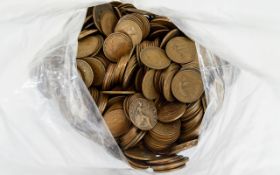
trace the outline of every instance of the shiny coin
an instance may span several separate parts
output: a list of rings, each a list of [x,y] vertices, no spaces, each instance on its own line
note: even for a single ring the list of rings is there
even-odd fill
[[[195,43],[189,39],[185,37],[173,37],[166,45],[166,52],[169,58],[173,61],[181,64],[188,63],[194,60],[196,54],[196,50]]]
[[[147,100],[143,98],[136,98],[129,104],[129,108],[128,113],[131,120],[133,124],[137,127],[142,130],[149,130],[153,128],[156,125],[157,121],[157,110],[154,103],[151,101]]]
[[[81,58],[86,57],[88,56],[97,54],[101,48],[103,43],[103,38],[99,35],[95,35],[97,36],[89,36],[82,39],[78,41],[78,49],[77,58]]]
[[[133,44],[130,38],[130,37],[123,33],[118,32],[110,34],[104,41],[103,49],[105,56],[111,61],[116,62],[123,56],[130,53],[130,50],[133,48]]]
[[[77,66],[82,75],[82,76],[84,79],[85,85],[88,87],[90,87],[94,79],[94,74],[92,69],[89,64],[85,61],[83,60],[77,59]]]
[[[140,54],[140,58],[142,63],[146,65],[147,67],[155,69],[163,69],[167,68],[170,65],[171,61],[170,60],[166,55],[164,51],[158,47],[150,47],[143,49]]]
[[[181,102],[186,103],[190,103],[195,101],[199,99],[204,91],[200,73],[196,71],[190,70],[182,70],[184,71],[179,71],[174,77],[171,84],[171,89],[173,94],[175,98]]]
[[[146,98],[150,100],[154,100],[154,99],[158,98],[159,95],[155,88],[153,80],[154,78],[155,70],[154,70],[150,69],[152,70],[147,71],[144,76],[143,78],[142,85],[142,92],[145,97]]]
[[[173,102],[171,103],[167,103],[160,107],[158,113],[158,120],[162,122],[167,123],[172,122],[180,118],[185,112],[186,108],[186,104],[178,102]]]
[[[134,148],[129,149],[125,151],[124,152],[124,153],[127,157],[138,160],[152,160],[156,159],[156,155],[149,151],[144,149],[141,149],[136,147]]]
[[[129,129],[130,123],[125,116],[124,111],[122,109],[118,109],[116,110],[110,111],[105,113],[104,115],[104,119],[109,129],[114,137],[118,137],[122,135],[128,131]]]

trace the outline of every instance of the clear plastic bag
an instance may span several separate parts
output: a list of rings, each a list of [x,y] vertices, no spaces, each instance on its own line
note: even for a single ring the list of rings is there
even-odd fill
[[[133,170],[128,166],[119,148],[107,129],[87,89],[78,76],[75,64],[75,59],[77,44],[77,38],[86,12],[86,8],[105,1],[98,2],[93,0],[77,1],[54,1],[50,0],[44,3],[40,3],[33,0],[27,0],[22,7],[14,1],[6,2],[1,2],[0,10],[3,15],[0,19],[0,36],[3,40],[0,44],[4,48],[0,53],[1,57],[0,62],[1,67],[0,81],[4,83],[1,88],[0,111],[1,120],[0,125],[0,171],[4,174],[93,174],[150,174],[150,172]],[[142,1],[129,1],[141,9],[149,10],[170,17],[180,29],[197,42],[198,55],[206,94],[208,103],[208,107],[203,120],[200,140],[198,146],[181,153],[190,156],[190,161],[185,168],[170,174],[254,174],[279,174],[279,134],[279,130],[277,126],[277,106],[280,100],[276,95],[279,91],[275,65],[259,61],[253,65],[248,64],[248,60],[242,60],[243,54],[247,56],[251,50],[237,50],[236,41],[229,43],[227,32],[238,34],[237,38],[245,37],[233,29],[229,29],[227,24],[235,24],[230,17],[214,12],[219,7],[223,7],[228,10],[237,9],[236,5],[242,5],[241,1],[235,2],[232,7],[219,1],[212,2],[170,1],[152,1],[144,0]],[[272,70],[259,69],[262,62],[265,67],[271,66]],[[258,33],[257,29],[252,28],[247,30]],[[222,31],[219,36],[212,31]],[[251,19],[244,19],[243,22],[247,22]],[[241,22],[237,27],[244,26]],[[253,46],[258,49],[258,44]],[[248,39],[244,38],[245,44]],[[12,9],[7,13],[7,9]]]

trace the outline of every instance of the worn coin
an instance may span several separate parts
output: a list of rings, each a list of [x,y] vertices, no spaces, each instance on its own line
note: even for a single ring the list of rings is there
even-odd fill
[[[170,60],[165,53],[166,52],[158,47],[147,47],[141,51],[140,56],[141,62],[145,65],[150,68],[157,69],[163,69],[167,68],[170,64],[171,62]]]
[[[146,98],[150,100],[154,100],[154,99],[158,98],[159,95],[155,88],[153,80],[154,78],[155,70],[151,69],[152,70],[147,71],[144,76],[142,82],[142,92],[145,97]]]
[[[142,130],[149,130],[153,128],[156,125],[157,121],[157,110],[154,103],[151,101],[147,100],[143,98],[136,98],[129,104],[129,108],[128,113],[131,120],[133,124],[137,127]]]
[[[104,119],[109,129],[114,137],[118,137],[126,133],[129,129],[130,123],[125,116],[123,109],[118,109],[116,110],[110,111],[105,113],[104,115]]]
[[[130,38],[130,37],[123,33],[117,32],[110,34],[105,40],[104,42],[103,49],[105,55],[110,61],[115,62],[116,62],[123,56],[130,53],[130,51],[133,47],[133,44]]]
[[[194,60],[196,54],[196,50],[195,43],[191,40],[185,37],[179,36],[171,39],[166,45],[166,52],[169,58],[174,62],[182,64],[190,62]]]
[[[190,70],[182,70],[184,71],[179,71],[174,77],[171,84],[171,89],[173,94],[175,98],[181,102],[186,103],[190,103],[195,101],[199,99],[204,91],[200,73],[196,71]]]
[[[187,149],[188,149],[198,144],[198,139],[195,139],[193,140],[181,143],[172,147],[171,148],[170,154],[173,155],[171,154],[175,154]]]
[[[89,64],[85,61],[83,60],[77,59],[77,66],[82,75],[82,76],[84,79],[84,81],[87,87],[90,87],[94,79],[94,74],[92,69]]]
[[[103,63],[99,60],[95,58],[91,57],[87,57],[83,59],[91,66],[91,67],[94,73],[94,79],[93,84],[97,86],[102,84],[105,74],[106,69]]]
[[[127,157],[138,160],[152,160],[156,159],[156,155],[149,151],[145,149],[141,149],[141,148],[136,147],[134,148],[129,149],[125,151],[124,152],[124,153]]]
[[[89,56],[94,54],[94,55],[98,53],[102,46],[103,38],[99,35],[95,35],[97,36],[88,36],[78,41],[78,47],[77,58],[81,58]]]
[[[167,123],[172,122],[178,119],[184,114],[186,109],[186,105],[185,103],[175,102],[169,103],[167,103],[160,107],[158,113],[158,120],[162,122]]]

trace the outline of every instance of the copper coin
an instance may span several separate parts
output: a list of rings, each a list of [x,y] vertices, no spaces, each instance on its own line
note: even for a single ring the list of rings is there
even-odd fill
[[[111,133],[114,137],[118,137],[122,135],[128,131],[129,129],[130,123],[125,116],[123,109],[119,109],[111,111],[105,113],[104,115],[104,119],[108,127],[111,132]]]
[[[91,66],[91,67],[93,71],[95,76],[94,75],[94,79],[93,84],[97,86],[102,84],[105,74],[105,67],[103,63],[99,60],[95,58],[91,57],[87,57],[83,59]]]
[[[109,66],[108,66],[103,80],[102,87],[103,90],[107,90],[111,88],[113,84],[112,78],[114,77],[112,76],[115,68],[116,66],[116,64],[109,64]]]
[[[167,68],[170,64],[171,62],[170,60],[165,53],[164,50],[163,50],[158,47],[149,47],[144,49],[143,49],[140,54],[140,58],[142,63],[146,65],[147,67],[155,69],[163,69]]]
[[[126,34],[131,38],[133,45],[136,45],[140,43],[143,37],[143,35],[142,31],[140,27],[135,21],[131,20],[122,20],[123,16],[119,21],[117,25],[116,24],[115,32],[121,32]]]
[[[181,143],[178,145],[176,145],[171,148],[171,152],[170,153],[171,155],[174,154],[178,153],[182,151],[190,148],[197,145],[198,143],[198,139],[194,139],[194,140],[189,141],[182,143]]]
[[[91,35],[96,33],[99,31],[96,29],[91,29],[87,30],[80,31],[82,32],[80,33],[78,38],[79,40],[89,35]]]
[[[176,155],[170,155],[168,156],[161,156],[154,160],[147,161],[147,164],[156,165],[168,164],[169,163],[175,162],[182,159],[183,157],[184,156]]]
[[[165,46],[169,40],[176,36],[180,34],[180,31],[178,29],[174,29],[170,31],[169,31],[162,40],[161,45],[160,43],[160,48],[166,47]]]
[[[95,102],[97,103],[99,98],[99,92],[96,88],[92,87],[89,89],[92,97]]]
[[[85,61],[83,60],[77,59],[77,66],[81,73],[84,79],[84,82],[87,87],[90,87],[94,79],[94,74],[92,69],[89,64]]]
[[[105,28],[103,27],[113,27],[109,25],[108,24],[104,26],[104,22],[106,19],[110,19],[111,21],[109,22],[112,22],[113,17],[111,16],[108,18],[107,16],[105,19],[103,18],[105,13],[114,13],[113,10],[112,5],[108,3],[104,3],[106,4],[101,4],[94,7],[93,10],[93,20],[96,27],[100,32],[103,32],[102,27]],[[103,21],[103,26],[101,25],[101,21]],[[104,29],[110,31],[110,28],[108,29]]]
[[[100,94],[99,97],[97,105],[99,110],[102,115],[105,110],[107,105],[108,100],[108,96],[104,94]]]
[[[184,71],[179,71],[174,77],[171,84],[171,89],[173,94],[175,98],[181,102],[186,103],[190,103],[195,101],[199,99],[204,91],[200,73],[196,71],[190,70],[182,70]]]
[[[129,105],[128,113],[131,120],[134,125],[138,128],[142,130],[149,130],[153,128],[156,125],[157,121],[157,110],[154,103],[151,101],[147,100],[143,98],[137,98],[133,100]]]
[[[130,50],[133,48],[133,44],[130,38],[130,37],[123,33],[118,32],[110,34],[104,41],[103,49],[105,56],[111,61],[116,62],[123,56],[130,53]]]
[[[112,8],[108,8],[108,10],[103,13],[101,17],[100,23],[102,31],[106,36],[110,35],[112,32],[113,34],[113,32],[118,20],[117,19],[117,18]]]
[[[167,123],[172,122],[180,118],[185,112],[186,108],[186,104],[178,102],[173,102],[169,103],[164,104],[166,105],[161,106],[158,112],[158,120],[162,122]]]
[[[152,100],[156,99],[159,95],[155,88],[153,80],[154,78],[155,70],[151,69],[152,70],[147,71],[144,76],[142,82],[142,92],[145,97],[146,98],[150,100]]]
[[[137,67],[137,61],[135,55],[133,55],[129,61],[126,68],[125,73],[124,71],[122,86],[123,88],[127,88],[131,82],[131,80],[133,77]]]
[[[154,172],[163,173],[171,172],[179,170],[185,167],[186,166],[184,163],[184,165],[176,167],[171,169],[159,170],[154,170]]]
[[[158,153],[159,154],[163,152],[169,152],[169,150],[168,149],[173,142],[174,141],[170,142],[165,142],[158,140],[156,140],[156,139],[152,137],[149,134],[144,137],[145,146],[150,150],[155,153]]]
[[[121,96],[116,96],[109,99],[107,105],[109,107],[116,103],[120,103],[121,102],[122,104],[125,98],[125,96],[119,95]]]
[[[195,43],[189,39],[185,37],[173,37],[166,45],[166,52],[169,58],[174,62],[182,64],[190,62],[194,60],[196,54],[196,50]]]
[[[101,93],[111,95],[130,95],[135,93],[135,91],[101,91]]]
[[[124,153],[127,157],[138,160],[154,160],[156,157],[157,156],[153,153],[145,149],[141,149],[137,147],[129,149],[125,151],[124,152]]]
[[[176,74],[179,69],[179,65],[175,64],[176,63],[172,63],[164,72],[164,77],[162,83],[162,92],[165,99],[170,102],[174,101],[175,99],[172,93],[171,88],[171,83],[175,74]]]
[[[128,158],[127,160],[130,165],[135,168],[142,169],[146,169],[150,167],[145,163],[146,162],[141,161]]]
[[[163,171],[173,169],[184,165],[188,162],[189,158],[182,158],[182,159],[175,162],[173,162],[168,164],[160,165],[154,165],[150,167],[155,171]]]
[[[131,140],[131,142],[124,146],[124,150],[126,150],[132,147],[133,147],[139,143],[145,135],[147,133],[144,131],[140,131],[136,137]]]
[[[102,46],[103,38],[99,35],[95,35],[97,36],[88,36],[78,41],[78,47],[77,58],[81,58],[89,56],[93,54],[97,54],[101,48]]]
[[[124,147],[132,141],[133,141],[133,139],[142,131],[137,128],[133,126],[132,126],[127,133],[124,134],[120,139],[120,144],[123,148]]]

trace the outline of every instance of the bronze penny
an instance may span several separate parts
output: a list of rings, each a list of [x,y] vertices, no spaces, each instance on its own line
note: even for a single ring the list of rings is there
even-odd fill
[[[111,95],[130,95],[135,93],[135,91],[101,91],[101,93]]]
[[[112,8],[110,8],[106,11],[105,11],[101,17],[100,23],[102,31],[106,36],[110,35],[112,32],[113,34],[113,32],[118,20],[117,19],[117,18]]]
[[[177,102],[173,102],[171,103],[167,103],[160,107],[158,113],[158,120],[162,122],[167,123],[172,122],[180,118],[185,112],[186,108],[186,104],[184,103]]]
[[[171,62],[170,60],[165,53],[164,50],[163,50],[158,47],[148,47],[144,49],[143,49],[140,54],[140,58],[142,63],[146,65],[148,67],[154,69],[163,69],[167,68],[170,64]]]
[[[157,121],[157,110],[154,103],[151,101],[147,100],[143,98],[137,98],[133,100],[129,105],[128,113],[131,120],[134,125],[138,128],[142,130],[149,130],[153,128],[156,125]]]
[[[92,87],[89,89],[89,90],[92,97],[95,102],[97,103],[99,98],[99,92],[96,88]]]
[[[169,58],[173,61],[181,64],[188,63],[194,60],[196,54],[196,50],[195,43],[189,39],[185,37],[173,37],[166,45],[166,52]]]
[[[123,148],[124,147],[132,141],[133,141],[133,139],[142,131],[137,128],[133,126],[132,126],[127,133],[124,134],[120,139],[120,144]]]
[[[104,94],[99,94],[99,97],[97,105],[99,110],[102,115],[105,110],[107,105],[108,100],[108,96]]]
[[[144,131],[140,131],[136,137],[131,140],[131,142],[124,146],[124,150],[126,150],[137,145],[142,139],[145,135],[147,133]]]
[[[79,40],[89,35],[91,35],[96,33],[99,31],[96,29],[90,29],[86,30],[81,31],[81,33],[80,33],[78,38]]]
[[[131,38],[133,45],[136,45],[140,43],[143,37],[142,31],[140,27],[135,21],[131,20],[123,20],[123,19],[125,16],[121,18],[116,26],[115,31],[116,32],[121,32],[126,34]]]
[[[109,107],[116,103],[120,103],[121,102],[122,104],[125,98],[125,96],[119,95],[121,96],[116,96],[111,98],[108,100],[107,107]]]
[[[161,165],[170,163],[175,162],[182,159],[183,157],[184,156],[176,155],[170,155],[168,156],[161,156],[154,160],[147,161],[147,164],[154,165]]]
[[[81,58],[86,57],[91,55],[96,54],[98,53],[102,46],[103,38],[99,35],[95,35],[97,36],[88,36],[78,41],[78,47],[77,58]]]
[[[83,79],[84,77],[84,82],[87,87],[90,87],[94,79],[94,74],[92,69],[89,64],[85,61],[83,60],[77,59],[77,66],[82,75]]]
[[[139,169],[146,169],[150,167],[145,163],[146,162],[141,161],[128,158],[127,159],[128,163],[132,166]]]
[[[169,163],[170,164],[158,165],[154,165],[150,167],[155,171],[163,171],[172,169],[183,166],[184,165],[188,162],[189,158],[182,158],[182,159],[175,162]]]
[[[83,59],[91,66],[91,67],[93,71],[95,76],[94,75],[94,79],[93,84],[97,86],[102,84],[105,74],[106,69],[102,62],[99,60],[95,58],[91,57],[87,57]]]
[[[129,61],[125,70],[123,77],[122,87],[125,88],[127,88],[131,82],[132,77],[133,77],[137,67],[137,61],[135,55],[133,55]]]
[[[176,154],[182,151],[190,148],[197,145],[198,143],[198,139],[194,139],[194,140],[189,141],[182,143],[181,143],[178,145],[176,145],[172,147],[171,148],[170,154],[173,155],[171,154]]]
[[[160,43],[160,48],[166,47],[165,46],[169,40],[176,36],[177,36],[181,33],[180,32],[178,29],[174,29],[170,31],[169,31],[162,40],[161,45]]]
[[[124,154],[128,157],[132,159],[141,160],[145,160],[143,161],[150,160],[154,160],[156,157],[156,155],[149,151],[145,149],[141,149],[137,147],[133,148],[131,148],[127,150],[124,151]]]
[[[109,64],[109,66],[108,66],[103,80],[102,87],[103,90],[107,90],[111,88],[113,84],[112,78],[114,77],[112,76],[115,68],[116,66],[116,64]]]
[[[190,103],[195,101],[199,99],[204,91],[200,73],[196,71],[190,70],[182,70],[184,71],[179,71],[174,77],[171,84],[171,89],[173,94],[175,98],[181,102],[186,103]]]
[[[145,97],[146,98],[150,100],[152,100],[156,99],[159,95],[155,88],[153,80],[154,78],[155,70],[154,70],[150,69],[152,70],[147,71],[144,76],[142,82],[142,92]]]
[[[130,53],[130,51],[133,47],[133,44],[130,38],[130,37],[123,33],[118,32],[110,34],[104,41],[103,50],[105,55],[110,61],[115,62],[116,62],[123,56]]]
[[[164,72],[164,77],[162,83],[162,92],[165,99],[170,102],[174,101],[175,99],[172,93],[171,88],[171,83],[174,76],[177,72],[179,70],[180,66],[174,63],[172,63]]]
[[[105,113],[104,115],[104,119],[108,127],[111,132],[111,133],[114,137],[118,137],[126,133],[129,129],[130,123],[125,116],[123,109],[118,109],[116,110],[110,111]]]
[[[184,163],[184,165],[176,167],[176,168],[169,169],[163,170],[154,170],[154,172],[163,173],[171,172],[179,170],[185,167],[186,166]]]

